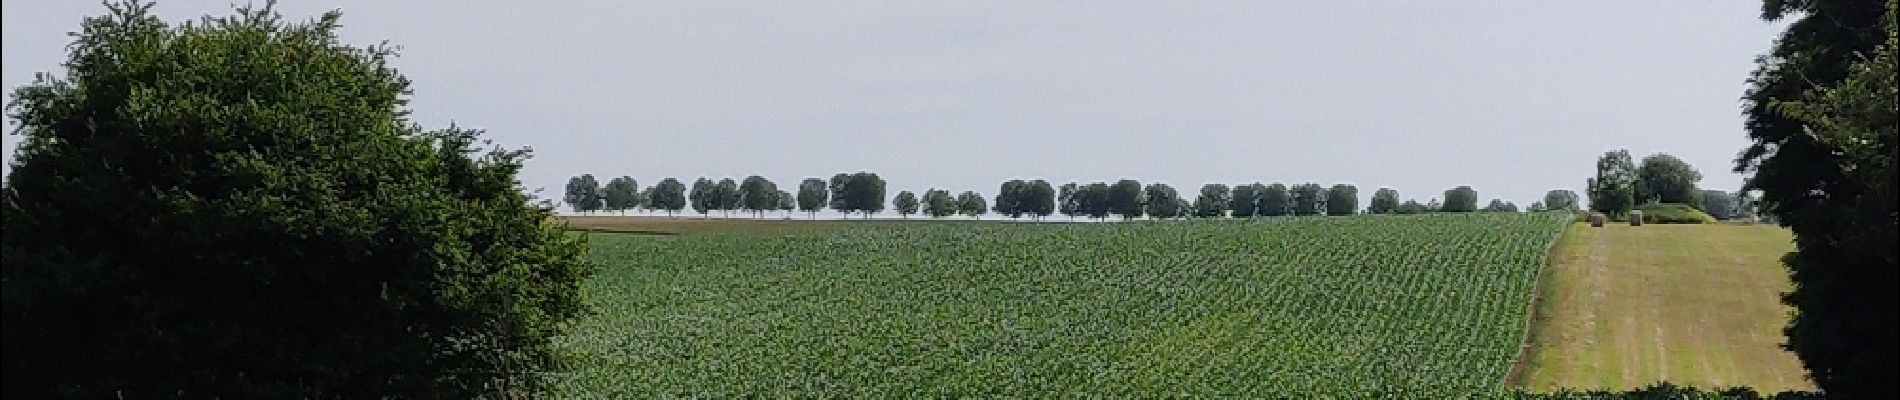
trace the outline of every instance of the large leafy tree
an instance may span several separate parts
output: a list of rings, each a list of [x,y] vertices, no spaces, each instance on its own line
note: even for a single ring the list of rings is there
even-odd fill
[[[807,178],[802,181],[798,188],[797,201],[797,209],[808,213],[809,218],[815,219],[815,214],[825,208],[828,204],[828,197],[830,190],[825,181],[818,178]]]
[[[913,192],[907,191],[901,191],[893,198],[893,208],[903,217],[907,219],[908,215],[914,214],[918,212],[920,204],[918,197]]]
[[[1231,211],[1230,216],[1237,218],[1246,218],[1255,216],[1259,209],[1260,196],[1264,190],[1265,186],[1258,183],[1233,186],[1229,207]]]
[[[1107,200],[1107,206],[1110,212],[1127,220],[1143,216],[1142,205],[1142,186],[1138,181],[1130,179],[1122,179],[1108,187]]]
[[[1287,186],[1279,183],[1275,183],[1265,187],[1260,193],[1257,215],[1266,216],[1279,216],[1288,215],[1293,209],[1290,192]]]
[[[1586,180],[1591,210],[1611,215],[1623,215],[1635,205],[1635,187],[1637,183],[1636,169],[1633,161],[1627,150],[1620,149],[1607,152],[1597,160],[1595,177]]]
[[[923,211],[924,214],[933,218],[941,218],[956,215],[960,210],[960,203],[950,195],[947,190],[937,189],[932,188],[926,191],[921,200]]]
[[[853,178],[851,174],[845,173],[837,173],[832,176],[828,182],[828,187],[829,196],[828,207],[843,214],[847,217],[853,210],[849,190],[851,189],[849,185]]]
[[[1444,192],[1444,202],[1437,211],[1450,212],[1470,212],[1478,210],[1478,194],[1474,189],[1469,186],[1459,186]]]
[[[1789,349],[1796,353],[1817,385],[1831,398],[1900,398],[1893,381],[1900,377],[1897,347],[1895,282],[1897,278],[1896,229],[1896,158],[1900,158],[1900,143],[1895,136],[1900,124],[1895,77],[1895,3],[1866,0],[1821,1],[1764,1],[1766,19],[1794,18],[1757,71],[1747,95],[1747,130],[1754,143],[1739,157],[1737,170],[1756,172],[1745,188],[1762,193],[1757,203],[1763,213],[1792,229],[1797,250],[1782,259],[1790,269],[1795,288],[1782,299],[1797,311],[1786,331]]]
[[[1079,191],[1080,187],[1077,183],[1071,182],[1059,187],[1057,199],[1057,211],[1062,214],[1069,217],[1072,220],[1075,215],[1080,214],[1077,210],[1077,200],[1075,193]]]
[[[778,204],[776,196],[778,192],[776,184],[761,176],[753,175],[743,179],[738,188],[739,197],[738,204],[741,209],[753,212],[756,217],[762,217],[764,212],[776,209]]]
[[[1542,210],[1557,210],[1576,211],[1580,209],[1579,198],[1575,192],[1563,189],[1555,189],[1547,192],[1543,198],[1542,203]]]
[[[1703,210],[1710,215],[1718,219],[1726,220],[1738,218],[1739,214],[1737,210],[1735,197],[1728,192],[1720,190],[1702,190],[1697,194],[1702,198],[1699,202]]]
[[[1374,192],[1367,209],[1367,213],[1374,214],[1387,214],[1396,212],[1400,204],[1400,198],[1399,194],[1396,190],[1388,188],[1380,188]]]
[[[1638,203],[1647,203],[1652,202],[1689,204],[1699,207],[1700,196],[1695,185],[1703,178],[1698,171],[1681,159],[1667,154],[1656,154],[1643,158],[1637,169],[1637,183],[1635,187],[1635,198]]]
[[[571,178],[568,183],[563,201],[575,212],[583,213],[595,211],[604,208],[604,197],[601,186],[594,176],[589,173]]]
[[[1096,182],[1079,188],[1075,195],[1077,212],[1091,218],[1102,219],[1111,214],[1112,210],[1109,204],[1109,187],[1106,183]]]
[[[777,190],[774,195],[775,209],[786,213],[785,217],[790,218],[790,213],[795,210],[797,206],[793,195],[783,190]]]
[[[958,195],[957,199],[958,209],[959,213],[974,218],[980,219],[982,215],[988,212],[988,208],[985,200],[981,195],[973,191],[965,191]]]
[[[851,210],[863,213],[867,219],[873,215],[884,210],[886,202],[886,183],[878,174],[867,172],[858,172],[848,176],[845,191],[847,195],[846,206]]]
[[[1518,212],[1519,210],[1515,204],[1511,202],[1498,199],[1493,199],[1481,210],[1485,212]]]
[[[1223,216],[1230,207],[1231,195],[1231,189],[1223,184],[1212,183],[1203,185],[1198,196],[1193,203],[1193,216],[1204,218],[1215,218]]]
[[[688,203],[686,196],[686,186],[676,178],[664,178],[649,190],[649,202],[652,208],[665,211],[670,217],[687,207]]]
[[[719,194],[715,183],[707,178],[702,177],[695,180],[691,187],[690,193],[692,209],[704,217],[708,215],[709,211],[719,209],[720,194]]]
[[[730,178],[723,178],[714,185],[712,199],[714,205],[714,209],[722,211],[722,214],[729,217],[731,211],[739,209],[743,195],[738,186],[737,182]]]
[[[1296,185],[1290,188],[1292,203],[1292,212],[1296,215],[1316,215],[1323,214],[1326,209],[1326,198],[1325,189],[1317,183],[1305,183]]]
[[[604,205],[606,210],[624,212],[626,210],[636,208],[638,201],[638,183],[631,177],[624,176],[610,180],[604,187]]]
[[[1011,218],[1019,218],[1026,212],[1022,208],[1024,189],[1027,183],[1021,180],[1009,180],[1001,184],[991,207],[997,214]]]
[[[1351,215],[1356,213],[1358,209],[1358,194],[1356,186],[1345,184],[1336,184],[1326,191],[1326,201],[1325,205],[1327,215]]]
[[[1023,212],[1033,215],[1039,220],[1053,213],[1056,207],[1056,192],[1048,181],[1037,179],[1029,182],[1024,189],[1022,204]]]
[[[235,14],[175,26],[161,21],[146,4],[116,2],[105,15],[86,19],[70,46],[64,74],[47,74],[16,90],[8,108],[23,139],[0,197],[0,315],[4,315],[4,398],[529,398],[560,365],[552,344],[583,311],[579,287],[590,271],[581,237],[567,234],[516,182],[527,152],[490,148],[473,129],[422,130],[406,117],[410,82],[390,66],[393,50],[340,43],[338,12],[300,23],[284,22],[271,8],[239,8]]]
[[[1146,214],[1157,219],[1177,218],[1183,215],[1186,211],[1177,200],[1180,196],[1175,189],[1169,185],[1161,183],[1154,183],[1144,187],[1144,202]]]

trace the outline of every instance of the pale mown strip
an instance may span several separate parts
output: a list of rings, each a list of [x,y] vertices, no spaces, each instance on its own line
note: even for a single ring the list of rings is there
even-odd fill
[[[1599,229],[1576,223],[1557,246],[1553,264],[1544,273],[1532,333],[1532,345],[1520,384],[1537,391],[1561,387],[1625,389],[1665,380],[1681,385],[1705,387],[1749,386],[1764,392],[1812,388],[1794,355],[1778,347],[1784,339],[1780,331],[1792,310],[1778,302],[1778,295],[1791,287],[1779,258],[1792,248],[1788,231],[1772,226],[1692,225],[1609,226]]]

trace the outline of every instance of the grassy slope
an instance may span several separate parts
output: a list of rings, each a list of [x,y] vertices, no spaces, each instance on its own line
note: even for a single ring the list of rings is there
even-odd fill
[[[581,359],[578,371],[563,383],[571,395],[633,398],[692,393],[734,395],[785,392],[819,396],[915,397],[1047,394],[1129,396],[1359,393],[1392,389],[1415,395],[1494,391],[1516,350],[1532,279],[1558,220],[1532,216],[1476,215],[1280,219],[1266,222],[1216,221],[1090,225],[918,224],[876,225],[808,234],[714,234],[655,237],[596,235],[594,256],[608,266],[587,288],[599,312],[562,344]]]
[[[1575,223],[1556,248],[1551,267],[1543,273],[1528,363],[1518,383],[1537,391],[1556,387],[1624,389],[1664,380],[1685,386],[1748,386],[1765,391],[1811,389],[1795,356],[1779,348],[1789,309],[1778,303],[1778,294],[1791,288],[1778,258],[1792,248],[1787,230],[1769,226],[1693,225],[1609,226],[1598,229]]]

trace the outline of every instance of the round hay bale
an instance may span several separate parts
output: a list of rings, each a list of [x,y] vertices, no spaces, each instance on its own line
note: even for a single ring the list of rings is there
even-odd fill
[[[1640,210],[1632,210],[1629,214],[1629,222],[1630,226],[1643,226],[1643,212]]]
[[[1590,223],[1592,227],[1603,227],[1607,220],[1607,216],[1602,213],[1591,213],[1588,218]]]

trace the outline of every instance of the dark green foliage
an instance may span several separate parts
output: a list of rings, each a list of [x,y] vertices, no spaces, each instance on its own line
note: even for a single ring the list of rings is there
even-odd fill
[[[1335,216],[1344,215],[1351,215],[1356,213],[1358,209],[1358,196],[1356,186],[1345,184],[1337,184],[1325,191],[1326,195],[1326,214]]]
[[[1485,212],[1517,212],[1519,211],[1516,205],[1510,202],[1499,199],[1493,199],[1481,210]]]
[[[1231,190],[1224,184],[1206,184],[1201,188],[1199,196],[1193,201],[1193,216],[1203,218],[1213,218],[1223,216],[1229,208]]]
[[[1039,179],[1029,181],[1024,189],[1022,203],[1023,212],[1034,216],[1038,220],[1052,214],[1056,207],[1056,192],[1049,182]]]
[[[1381,188],[1376,190],[1371,199],[1367,209],[1367,213],[1376,214],[1384,214],[1395,213],[1400,206],[1399,193],[1395,190],[1388,188]]]
[[[737,183],[730,178],[723,178],[713,186],[712,200],[714,209],[722,211],[726,216],[730,216],[730,211],[739,209],[740,208],[743,195]]]
[[[1059,189],[1057,200],[1056,198],[1058,212],[1071,218],[1080,213],[1077,209],[1079,199],[1075,198],[1075,193],[1079,191],[1079,185],[1073,182],[1062,185]]]
[[[1555,189],[1547,192],[1544,197],[1538,210],[1559,210],[1576,211],[1580,209],[1579,200],[1579,196],[1573,191],[1562,189]]]
[[[790,212],[796,209],[795,197],[791,194],[783,190],[777,190],[774,195],[775,206],[774,209],[786,212],[788,217]]]
[[[1125,220],[1142,216],[1142,185],[1137,181],[1129,179],[1122,179],[1109,186],[1106,201],[1109,212],[1120,216]]]
[[[1839,1],[1765,1],[1764,15],[1773,20],[1785,15],[1796,16],[1761,66],[1747,95],[1747,128],[1754,143],[1738,160],[1737,170],[1756,172],[1745,189],[1760,189],[1762,213],[1793,230],[1797,250],[1785,257],[1795,288],[1782,299],[1797,310],[1787,330],[1789,348],[1797,354],[1817,385],[1832,398],[1900,398],[1900,349],[1896,348],[1899,297],[1894,294],[1900,255],[1896,253],[1900,215],[1896,210],[1896,158],[1900,158],[1900,115],[1896,80],[1894,1],[1847,0]]]
[[[872,215],[883,210],[886,203],[885,181],[875,173],[858,172],[850,174],[841,173],[834,175],[829,183],[830,199],[830,207],[848,215],[852,212],[862,212],[867,219]]]
[[[753,212],[756,217],[762,217],[765,211],[777,209],[778,205],[777,196],[778,190],[776,184],[765,178],[757,175],[747,176],[740,184],[737,191],[738,195],[737,205],[741,209]]]
[[[930,189],[926,191],[921,200],[923,213],[933,218],[940,218],[958,214],[961,204],[950,195],[948,191],[939,189]]]
[[[649,190],[648,201],[652,209],[664,210],[670,216],[686,208],[688,204],[686,196],[686,186],[676,178],[665,178]]]
[[[1394,209],[1394,214],[1421,214],[1436,211],[1435,209],[1429,206],[1419,203],[1414,200],[1407,200]]]
[[[583,213],[604,209],[604,197],[603,190],[597,180],[590,174],[584,174],[571,178],[567,185],[563,201],[570,206],[573,211]]]
[[[920,204],[918,197],[913,193],[909,191],[900,191],[895,197],[893,201],[893,207],[901,216],[906,218],[910,215],[918,212]]]
[[[1292,212],[1291,196],[1287,187],[1279,183],[1275,183],[1265,187],[1260,193],[1257,215],[1266,216],[1280,216],[1287,215]]]
[[[1640,203],[1658,202],[1665,203],[1681,203],[1699,207],[1700,196],[1695,185],[1703,178],[1701,174],[1691,166],[1677,157],[1659,153],[1644,158],[1637,169],[1637,184],[1635,188],[1635,200]]]
[[[1111,214],[1111,209],[1109,205],[1109,186],[1102,181],[1079,187],[1073,196],[1077,213],[1091,218],[1102,219]]]
[[[1246,218],[1255,216],[1259,209],[1260,196],[1264,190],[1264,185],[1255,182],[1254,184],[1238,185],[1233,187],[1229,207],[1231,211],[1230,216],[1237,218]]]
[[[828,203],[829,188],[824,180],[817,178],[807,178],[801,182],[797,196],[797,208],[808,213],[811,218],[815,218],[815,213],[825,208]]]
[[[1319,215],[1324,213],[1326,209],[1326,196],[1325,189],[1317,183],[1296,184],[1290,188],[1292,212],[1295,215]]]
[[[393,53],[385,47],[351,47],[337,41],[337,12],[303,23],[285,23],[270,8],[240,8],[235,15],[179,25],[163,24],[143,4],[109,3],[110,14],[87,19],[74,41],[64,75],[47,75],[17,90],[8,107],[24,138],[0,198],[0,315],[4,315],[4,398],[71,398],[465,398],[530,397],[560,365],[550,345],[583,310],[578,288],[591,271],[581,238],[567,234],[515,182],[528,153],[493,148],[474,130],[423,131],[404,117],[409,82],[387,64]]]
[[[1654,224],[1704,224],[1717,222],[1715,218],[1687,204],[1673,203],[1649,203],[1636,208],[1643,211],[1643,222]]]
[[[1145,213],[1150,216],[1159,219],[1175,218],[1183,216],[1186,212],[1176,190],[1167,184],[1153,183],[1144,188],[1144,197]]]
[[[635,208],[638,204],[638,183],[631,177],[622,176],[609,181],[603,188],[605,209],[611,211],[623,211]]]
[[[1001,184],[991,207],[993,211],[999,215],[1006,216],[1010,218],[1019,218],[1026,212],[1023,208],[1025,199],[1027,182],[1020,180],[1010,180]]]
[[[1478,198],[1478,194],[1475,190],[1468,186],[1460,186],[1444,192],[1444,204],[1437,210],[1445,212],[1471,212],[1477,210]]]
[[[1637,181],[1635,165],[1627,150],[1620,149],[1607,152],[1597,160],[1595,176],[1586,181],[1591,210],[1604,213],[1610,216],[1619,216],[1625,213],[1636,204],[1635,195],[1635,188]]]
[[[988,208],[983,197],[979,194],[973,191],[965,191],[958,195],[957,199],[958,209],[960,214],[977,218],[986,213]]]
[[[703,216],[707,215],[709,211],[719,209],[719,200],[720,196],[717,188],[713,181],[703,177],[695,180],[690,190],[691,204],[692,209]]]
[[[1718,190],[1702,190],[1697,194],[1701,197],[1700,208],[1713,217],[1722,220],[1728,220],[1740,217],[1736,203],[1737,197],[1729,192]]]

